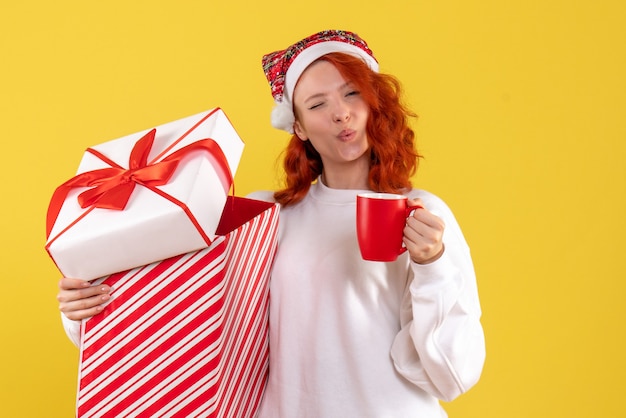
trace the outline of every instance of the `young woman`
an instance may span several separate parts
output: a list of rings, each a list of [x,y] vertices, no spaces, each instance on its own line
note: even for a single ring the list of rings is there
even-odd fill
[[[378,65],[368,45],[353,32],[323,31],[264,57],[264,67],[276,104],[271,120],[275,127],[294,133],[285,153],[286,188],[275,193],[255,194],[257,198],[274,199],[281,204],[279,244],[270,282],[270,378],[261,408],[260,417],[445,417],[438,400],[451,400],[475,385],[481,373],[485,352],[476,282],[469,250],[452,212],[439,198],[425,191],[411,189],[410,177],[416,170],[418,155],[414,146],[414,134],[406,122],[411,113],[400,103],[400,86],[395,78],[378,73]],[[365,191],[402,193],[426,209],[416,211],[406,222],[403,239],[408,251],[392,263],[365,261],[361,258],[356,237],[356,195]]]
[[[270,373],[259,416],[263,418],[342,417],[446,417],[439,400],[449,401],[471,388],[479,379],[486,354],[476,281],[469,249],[454,216],[443,201],[428,192],[411,188],[410,178],[418,166],[413,133],[406,121],[412,114],[400,103],[400,85],[394,77],[378,73],[378,64],[367,44],[354,33],[334,30],[320,32],[264,57],[263,66],[277,104],[272,114],[272,125],[293,134],[285,153],[286,186],[280,191],[255,193],[252,197],[281,203],[279,243],[270,281]],[[394,262],[363,261],[356,238],[356,195],[366,191],[401,193],[423,207],[408,218],[403,236],[407,251]],[[90,287],[72,279],[62,279],[58,296],[68,330],[72,331],[71,321],[97,314],[110,289]]]

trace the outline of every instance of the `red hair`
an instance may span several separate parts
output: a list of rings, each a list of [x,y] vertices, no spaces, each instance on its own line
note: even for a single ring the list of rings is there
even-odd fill
[[[400,98],[402,91],[399,81],[394,76],[374,72],[359,58],[344,53],[333,53],[322,56],[319,60],[325,60],[334,65],[345,79],[353,83],[369,107],[370,113],[366,128],[370,149],[370,166],[368,182],[370,189],[377,192],[400,193],[407,191],[412,187],[410,178],[417,170],[419,156],[414,143],[415,136],[413,131],[408,125],[408,118],[417,116],[402,104]],[[295,204],[302,200],[307,193],[313,181],[321,175],[323,167],[321,157],[309,141],[303,141],[293,134],[284,153],[285,188],[274,193],[274,199],[284,206]]]

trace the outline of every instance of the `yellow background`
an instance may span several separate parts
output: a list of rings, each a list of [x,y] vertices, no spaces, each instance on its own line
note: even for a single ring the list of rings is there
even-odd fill
[[[272,100],[260,66],[260,56],[324,28],[343,28],[357,32],[369,42],[385,71],[397,75],[405,85],[408,103],[421,116],[416,125],[420,149],[426,155],[414,183],[445,198],[456,214],[474,253],[489,351],[482,380],[472,391],[446,406],[451,417],[624,417],[625,332],[626,142],[626,2],[569,0],[393,1],[332,0],[269,2],[254,0],[191,1],[187,0],[35,1],[3,1],[0,11],[1,216],[3,301],[0,305],[3,339],[0,348],[0,415],[8,417],[71,417],[74,410],[77,351],[64,335],[55,298],[59,275],[44,249],[44,216],[52,190],[74,173],[85,147],[218,106],[223,108],[247,145],[236,181],[237,194],[276,187],[276,160],[287,136],[268,126]]]

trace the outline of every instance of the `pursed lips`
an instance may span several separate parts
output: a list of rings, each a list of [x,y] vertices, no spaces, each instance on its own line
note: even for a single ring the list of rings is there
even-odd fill
[[[355,136],[356,132],[355,130],[349,129],[344,129],[336,136],[342,141],[348,141],[352,139]]]

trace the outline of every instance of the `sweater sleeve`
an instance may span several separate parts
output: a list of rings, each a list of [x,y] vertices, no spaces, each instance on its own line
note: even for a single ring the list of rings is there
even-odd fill
[[[69,339],[78,347],[80,346],[80,336],[81,330],[80,332],[81,321],[75,321],[68,318],[61,312],[61,317],[63,326],[66,333]]]
[[[401,328],[392,345],[391,355],[398,372],[411,382],[432,395],[444,401],[450,401],[471,388],[479,379],[485,359],[485,346],[483,330],[480,321],[481,313],[474,270],[468,246],[455,219],[445,204],[440,203],[441,208],[436,214],[444,219],[446,226],[444,233],[445,253],[435,262],[425,265],[410,263],[408,286],[404,295],[401,312]]]

